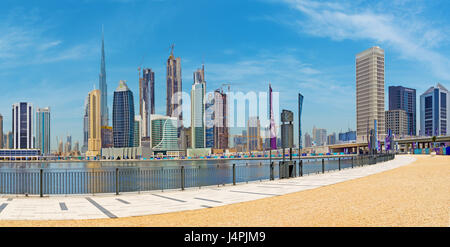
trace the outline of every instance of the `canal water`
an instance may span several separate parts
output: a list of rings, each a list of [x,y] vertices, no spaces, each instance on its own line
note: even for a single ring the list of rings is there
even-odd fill
[[[202,160],[198,161],[184,160],[164,160],[162,161],[147,161],[129,162],[125,161],[117,162],[66,162],[32,163],[0,163],[0,194],[40,194],[42,189],[43,194],[84,194],[146,191],[161,190],[229,184],[233,184],[233,176],[237,183],[270,179],[270,165],[269,160]],[[303,159],[303,175],[322,172],[322,159]],[[338,170],[338,158],[324,158],[324,171]],[[341,169],[351,167],[351,158],[341,158]],[[274,177],[278,179],[279,169],[279,160],[274,160]],[[296,173],[299,174],[298,159]],[[233,174],[233,164],[235,164],[234,177]]]

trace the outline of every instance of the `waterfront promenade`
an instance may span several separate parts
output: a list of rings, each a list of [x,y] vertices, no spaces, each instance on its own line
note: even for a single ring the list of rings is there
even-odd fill
[[[450,187],[450,157],[438,156],[397,156],[395,160],[373,165],[296,178],[236,185],[218,186],[182,191],[176,191],[123,194],[118,196],[113,195],[55,196],[44,198],[30,198],[9,196],[0,198],[0,226],[448,226],[450,222],[450,196],[448,192]]]

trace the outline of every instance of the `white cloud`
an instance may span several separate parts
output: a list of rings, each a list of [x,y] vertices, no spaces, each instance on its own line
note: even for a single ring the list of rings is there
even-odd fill
[[[278,54],[264,51],[250,58],[242,58],[238,60],[227,63],[207,63],[206,67],[208,78],[213,78],[215,82],[225,83],[231,82],[236,90],[254,90],[254,85],[258,85],[262,83],[267,84],[270,82],[289,83],[293,83],[304,79],[309,76],[320,74],[320,71],[314,68],[309,64],[302,62],[293,55],[288,53],[280,53]]]
[[[90,46],[85,44],[77,45],[67,45],[60,39],[54,38],[49,35],[49,26],[38,22],[39,18],[33,18],[22,22],[20,18],[12,11],[11,15],[17,19],[12,20],[6,17],[1,21],[0,28],[0,64],[2,69],[8,69],[23,65],[49,63],[58,61],[76,59],[90,53]]]
[[[369,40],[396,51],[405,59],[414,60],[419,61],[429,66],[436,76],[442,79],[450,80],[450,62],[448,58],[442,55],[436,50],[446,39],[446,31],[433,24],[431,21],[424,20],[414,15],[422,11],[421,7],[414,5],[408,5],[409,1],[400,1],[395,2],[390,5],[381,1],[377,5],[367,4],[363,5],[359,4],[352,5],[348,3],[339,2],[335,3],[327,2],[319,2],[307,0],[283,0],[294,12],[302,14],[296,16],[294,21],[281,20],[282,23],[288,23],[301,32],[320,37],[324,37],[339,41],[348,39],[353,40]],[[406,10],[404,9],[406,5],[410,6]],[[403,7],[401,12],[399,6]],[[416,11],[413,11],[413,6]]]

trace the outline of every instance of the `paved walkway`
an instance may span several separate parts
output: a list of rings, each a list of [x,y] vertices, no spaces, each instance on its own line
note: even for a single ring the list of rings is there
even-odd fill
[[[117,195],[53,196],[42,198],[37,197],[9,196],[0,197],[0,220],[55,220],[113,218],[157,214],[214,207],[241,202],[249,201],[312,189],[374,174],[412,163],[416,158],[409,156],[397,156],[394,160],[374,165],[347,169],[320,174],[288,179],[240,184],[235,186],[229,185],[219,187],[213,186],[200,189],[196,188],[174,191],[135,193]]]

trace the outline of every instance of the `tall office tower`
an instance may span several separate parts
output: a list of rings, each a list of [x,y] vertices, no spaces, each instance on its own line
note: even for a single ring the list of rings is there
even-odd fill
[[[101,142],[102,148],[109,148],[113,147],[113,128],[110,126],[101,126]]]
[[[204,80],[204,68],[197,70],[194,74],[194,83],[192,84],[191,97],[191,122],[192,148],[203,148],[206,146],[205,125],[205,107],[206,87],[206,83]]]
[[[196,69],[198,70],[194,72],[193,76],[194,84],[197,83],[199,83],[206,82],[205,77],[204,63],[203,65],[202,63],[202,68],[200,69]]]
[[[2,149],[4,145],[2,144],[4,143],[3,136],[3,117],[0,113],[0,149]]]
[[[72,137],[69,135],[67,135],[66,143],[67,145],[67,150],[66,152],[70,153],[72,150]]]
[[[259,117],[249,117],[247,127],[247,143],[248,151],[258,151],[262,149],[262,144],[260,132],[260,122]]]
[[[79,151],[79,143],[77,140],[74,145],[73,151],[76,153],[80,152]]]
[[[242,152],[247,151],[247,131],[243,130],[245,131],[242,131],[242,135],[234,135],[233,138],[233,143],[234,147],[238,152]]]
[[[70,155],[71,151],[70,143],[69,142],[66,142],[65,146],[64,144],[64,152],[66,155]]]
[[[30,149],[34,148],[33,137],[33,123],[34,115],[33,108],[32,104],[25,102],[21,102],[12,105],[12,122],[13,138],[14,142],[13,147],[15,149]]]
[[[227,149],[229,144],[228,142],[229,136],[228,132],[227,103],[227,95],[220,89],[214,90],[214,106],[213,104],[214,112],[214,127],[213,131],[214,137],[214,148],[219,149]]]
[[[99,89],[101,93],[101,107],[100,105],[101,113],[101,126],[108,126],[109,120],[107,98],[107,88],[106,77],[105,60],[104,43],[104,39],[103,26],[102,28],[102,40],[101,61],[101,65],[99,77]]]
[[[177,117],[171,117],[153,114],[149,117],[151,118],[151,142],[152,150],[157,151],[165,152],[170,151],[174,151],[178,150],[177,123]]]
[[[83,144],[82,151],[85,152],[86,152],[88,148],[89,130],[89,96],[87,96],[85,100],[84,107],[83,126]]]
[[[128,87],[125,81],[120,80],[118,88],[114,91],[113,108],[113,131],[114,147],[120,148],[121,147],[134,147],[134,116],[135,118],[134,109],[134,100],[132,91]]]
[[[304,96],[300,93],[298,95],[298,120],[299,118],[298,127],[298,145],[299,149],[302,149],[302,140],[301,135],[302,137],[301,122],[301,116],[303,104],[303,100]]]
[[[367,142],[367,135],[369,130],[374,128],[374,120],[377,120],[377,127],[376,132],[379,140],[383,138],[385,134],[385,113],[384,80],[384,69],[385,65],[384,58],[384,50],[377,46],[366,50],[356,55],[356,110],[357,142]]]
[[[208,93],[206,102],[205,107],[205,140],[206,148],[214,148],[214,112],[213,108],[214,106],[213,101],[213,97],[214,97],[212,93]]]
[[[182,106],[182,90],[181,67],[181,58],[175,58],[173,54],[173,45],[172,48],[171,53],[167,61],[167,71],[166,75],[167,79],[166,85],[167,87],[166,110],[166,116],[176,117],[178,120],[178,129],[177,133],[178,138],[180,137],[181,129],[183,125]]]
[[[427,136],[441,136],[449,135],[450,125],[450,109],[449,105],[450,99],[450,92],[444,87],[439,83],[435,87],[431,87],[425,92],[420,96],[420,134]]]
[[[183,127],[183,128],[181,131],[181,135],[179,141],[181,143],[180,148],[180,150],[185,150],[192,147],[192,142],[191,127]]]
[[[142,121],[142,137],[149,137],[150,133],[149,132],[149,118],[150,114],[154,114],[155,109],[154,108],[155,103],[154,102],[154,72],[149,68],[145,68],[143,71],[143,76],[144,77],[140,78],[139,84],[140,110],[140,114]]]
[[[46,155],[50,154],[50,150],[51,146],[50,143],[51,137],[50,132],[51,128],[50,123],[50,109],[51,108],[48,107],[44,108],[37,108],[36,113],[36,148],[41,150],[41,154]]]
[[[58,143],[58,152],[61,156],[62,155],[64,151],[63,148],[63,142],[61,138]]]
[[[304,136],[305,142],[305,147],[307,148],[312,146],[312,141],[311,136],[307,133],[305,133],[305,138]]]
[[[416,134],[416,104],[416,89],[408,88],[400,86],[389,86],[389,110],[404,110],[407,115],[407,135],[415,136]]]
[[[408,120],[408,115],[405,110],[399,109],[395,110],[389,110],[385,112],[386,124],[386,133],[387,135],[389,129],[391,130],[393,134],[397,137],[402,137],[408,135],[409,135]]]
[[[352,142],[356,141],[356,131],[351,131],[349,128],[348,131],[343,133],[339,133],[339,141],[342,142]]]
[[[332,145],[336,144],[336,133],[333,133],[327,136],[327,145]]]
[[[94,90],[89,93],[89,129],[88,150],[86,156],[94,157],[100,155],[101,147],[101,90]]]
[[[8,149],[13,149],[13,134],[10,130],[6,135],[7,137],[6,141],[6,145],[5,148]]]
[[[143,121],[142,120],[140,115],[137,115],[136,117],[135,115],[133,128],[134,136],[134,141],[133,146],[136,147],[140,147],[141,145],[141,138],[143,129],[142,126]]]
[[[312,138],[316,145],[318,146],[322,146],[326,144],[327,138],[327,133],[326,129],[324,129],[316,128],[314,125],[312,133],[313,131],[313,136]]]

